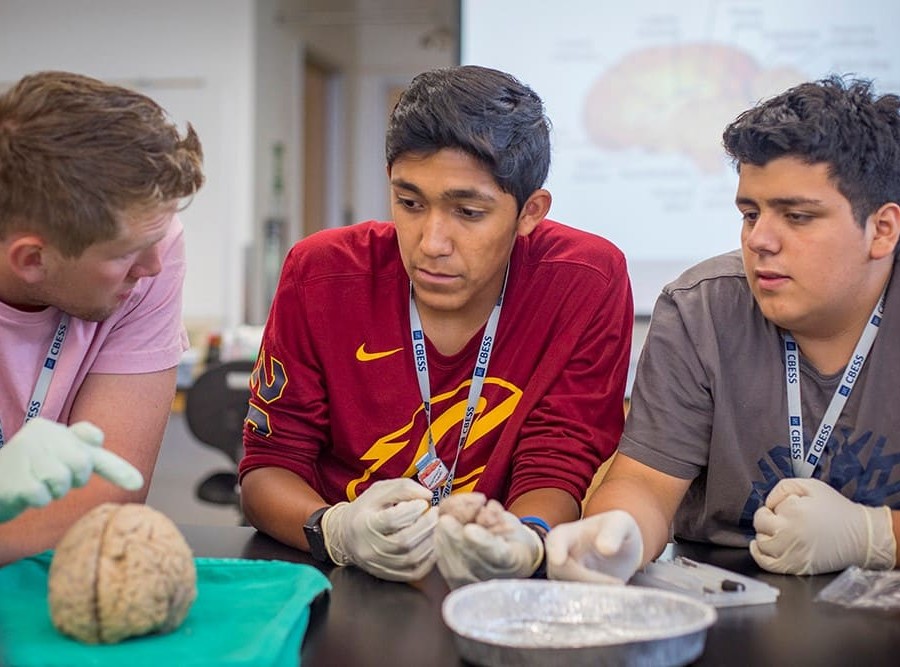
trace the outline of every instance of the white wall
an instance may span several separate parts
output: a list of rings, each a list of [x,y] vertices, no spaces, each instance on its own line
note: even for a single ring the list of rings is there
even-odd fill
[[[405,86],[416,74],[429,69],[454,65],[456,58],[455,50],[451,48],[442,50],[424,49],[420,42],[422,35],[433,27],[433,23],[425,21],[419,23],[361,25],[358,31],[358,49],[366,56],[360,59],[357,84],[357,94],[361,108],[355,127],[354,145],[356,152],[353,168],[356,186],[352,209],[356,221],[367,219],[388,219],[389,213],[388,189],[384,157],[384,138],[387,125],[388,95],[393,86]]]
[[[293,239],[298,237],[302,196],[302,99],[304,58],[309,57],[336,71],[338,109],[335,118],[335,166],[330,170],[335,180],[328,195],[332,210],[324,226],[370,219],[386,219],[389,214],[384,158],[384,138],[387,116],[387,96],[391,87],[405,85],[416,73],[433,67],[448,66],[455,63],[455,45],[440,50],[424,48],[419,39],[439,23],[455,26],[456,0],[436,0],[428,3],[441,11],[427,11],[421,7],[398,11],[396,3],[366,0],[315,3],[296,0],[257,0],[257,46],[256,203],[255,218],[258,226],[269,212],[272,174],[271,146],[277,141],[285,145],[286,206]],[[265,317],[268,304],[259,301],[250,308],[250,321],[260,323]],[[262,294],[258,284],[250,286],[256,295]],[[253,256],[260,262],[259,248]]]
[[[188,120],[194,125],[204,145],[207,183],[183,215],[188,265],[184,296],[185,320],[205,320],[213,326],[231,326],[241,321],[243,313],[243,249],[253,235],[253,195],[254,53],[255,45],[253,0],[23,0],[0,0],[0,86],[5,87],[25,74],[44,69],[64,69],[135,87],[159,102],[181,124]]]

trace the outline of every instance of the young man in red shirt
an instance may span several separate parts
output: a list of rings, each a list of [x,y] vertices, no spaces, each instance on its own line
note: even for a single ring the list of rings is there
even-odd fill
[[[393,222],[368,222],[319,233],[297,243],[287,258],[266,327],[256,369],[244,441],[246,454],[240,465],[243,510],[250,523],[281,541],[342,565],[351,563],[385,579],[410,580],[422,577],[436,561],[456,582],[500,576],[531,576],[544,560],[540,531],[580,516],[580,503],[599,465],[612,454],[623,425],[622,401],[630,351],[633,314],[629,281],[622,253],[606,240],[546,219],[552,196],[543,186],[550,162],[549,126],[539,96],[510,75],[481,67],[465,66],[425,72],[414,79],[391,114],[386,143],[387,174],[392,194]],[[442,548],[435,550],[436,503],[459,492],[478,492],[502,505],[499,516],[510,528],[503,536],[443,521]]]

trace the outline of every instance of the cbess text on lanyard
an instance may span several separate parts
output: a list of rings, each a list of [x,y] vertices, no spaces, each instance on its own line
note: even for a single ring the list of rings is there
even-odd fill
[[[424,333],[414,298],[413,286],[410,282],[410,319],[413,359],[427,424],[427,440],[428,452],[416,461],[417,475],[421,483],[433,492],[432,505],[436,505],[450,494],[459,456],[464,447],[473,422],[476,408],[481,395],[488,365],[495,339],[509,272],[509,265],[507,265],[503,286],[497,301],[487,321],[478,352],[469,389],[465,413],[461,428],[457,450],[450,470],[437,454],[432,432],[430,383]]]
[[[69,325],[70,316],[64,313],[61,317],[38,376],[31,398],[27,407],[23,424],[27,424],[30,420],[39,415],[47,396],[49,388]],[[0,423],[0,448],[5,442],[3,432],[2,423]]]
[[[801,405],[799,351],[796,341],[790,333],[785,332],[783,338],[788,409],[788,426],[792,469],[795,477],[810,478],[821,460],[822,454],[860,373],[878,333],[884,309],[886,287],[885,287],[850,358],[840,383],[829,404],[817,430],[813,441],[808,452],[804,452],[802,409]]]

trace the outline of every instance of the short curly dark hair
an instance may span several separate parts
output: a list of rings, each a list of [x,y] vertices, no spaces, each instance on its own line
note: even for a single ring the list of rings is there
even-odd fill
[[[900,97],[894,94],[876,95],[871,80],[832,76],[821,80],[800,84],[742,113],[723,133],[723,144],[739,170],[741,163],[763,166],[773,159],[789,156],[814,164],[826,163],[838,190],[849,201],[858,224],[864,227],[868,217],[886,202],[900,203]]]

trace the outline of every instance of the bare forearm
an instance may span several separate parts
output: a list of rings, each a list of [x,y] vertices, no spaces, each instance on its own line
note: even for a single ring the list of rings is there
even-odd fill
[[[46,507],[27,510],[12,520],[0,524],[0,566],[54,547],[73,523],[93,507],[105,502],[125,503],[130,502],[140,503],[145,500],[147,493],[147,486],[135,492],[128,492],[100,478],[95,475],[85,487],[71,491],[64,497],[51,503]]]
[[[580,517],[580,508],[578,502],[568,493],[559,489],[551,488],[531,490],[523,494],[510,505],[509,511],[519,517],[530,516],[537,516],[543,519],[552,527],[560,523],[573,521]]]
[[[309,547],[304,534],[303,525],[314,511],[328,504],[321,497],[310,485],[301,478],[288,470],[274,467],[254,469],[244,476],[241,485],[241,499],[242,511],[249,522],[259,530],[284,543],[299,549],[308,551]]]

